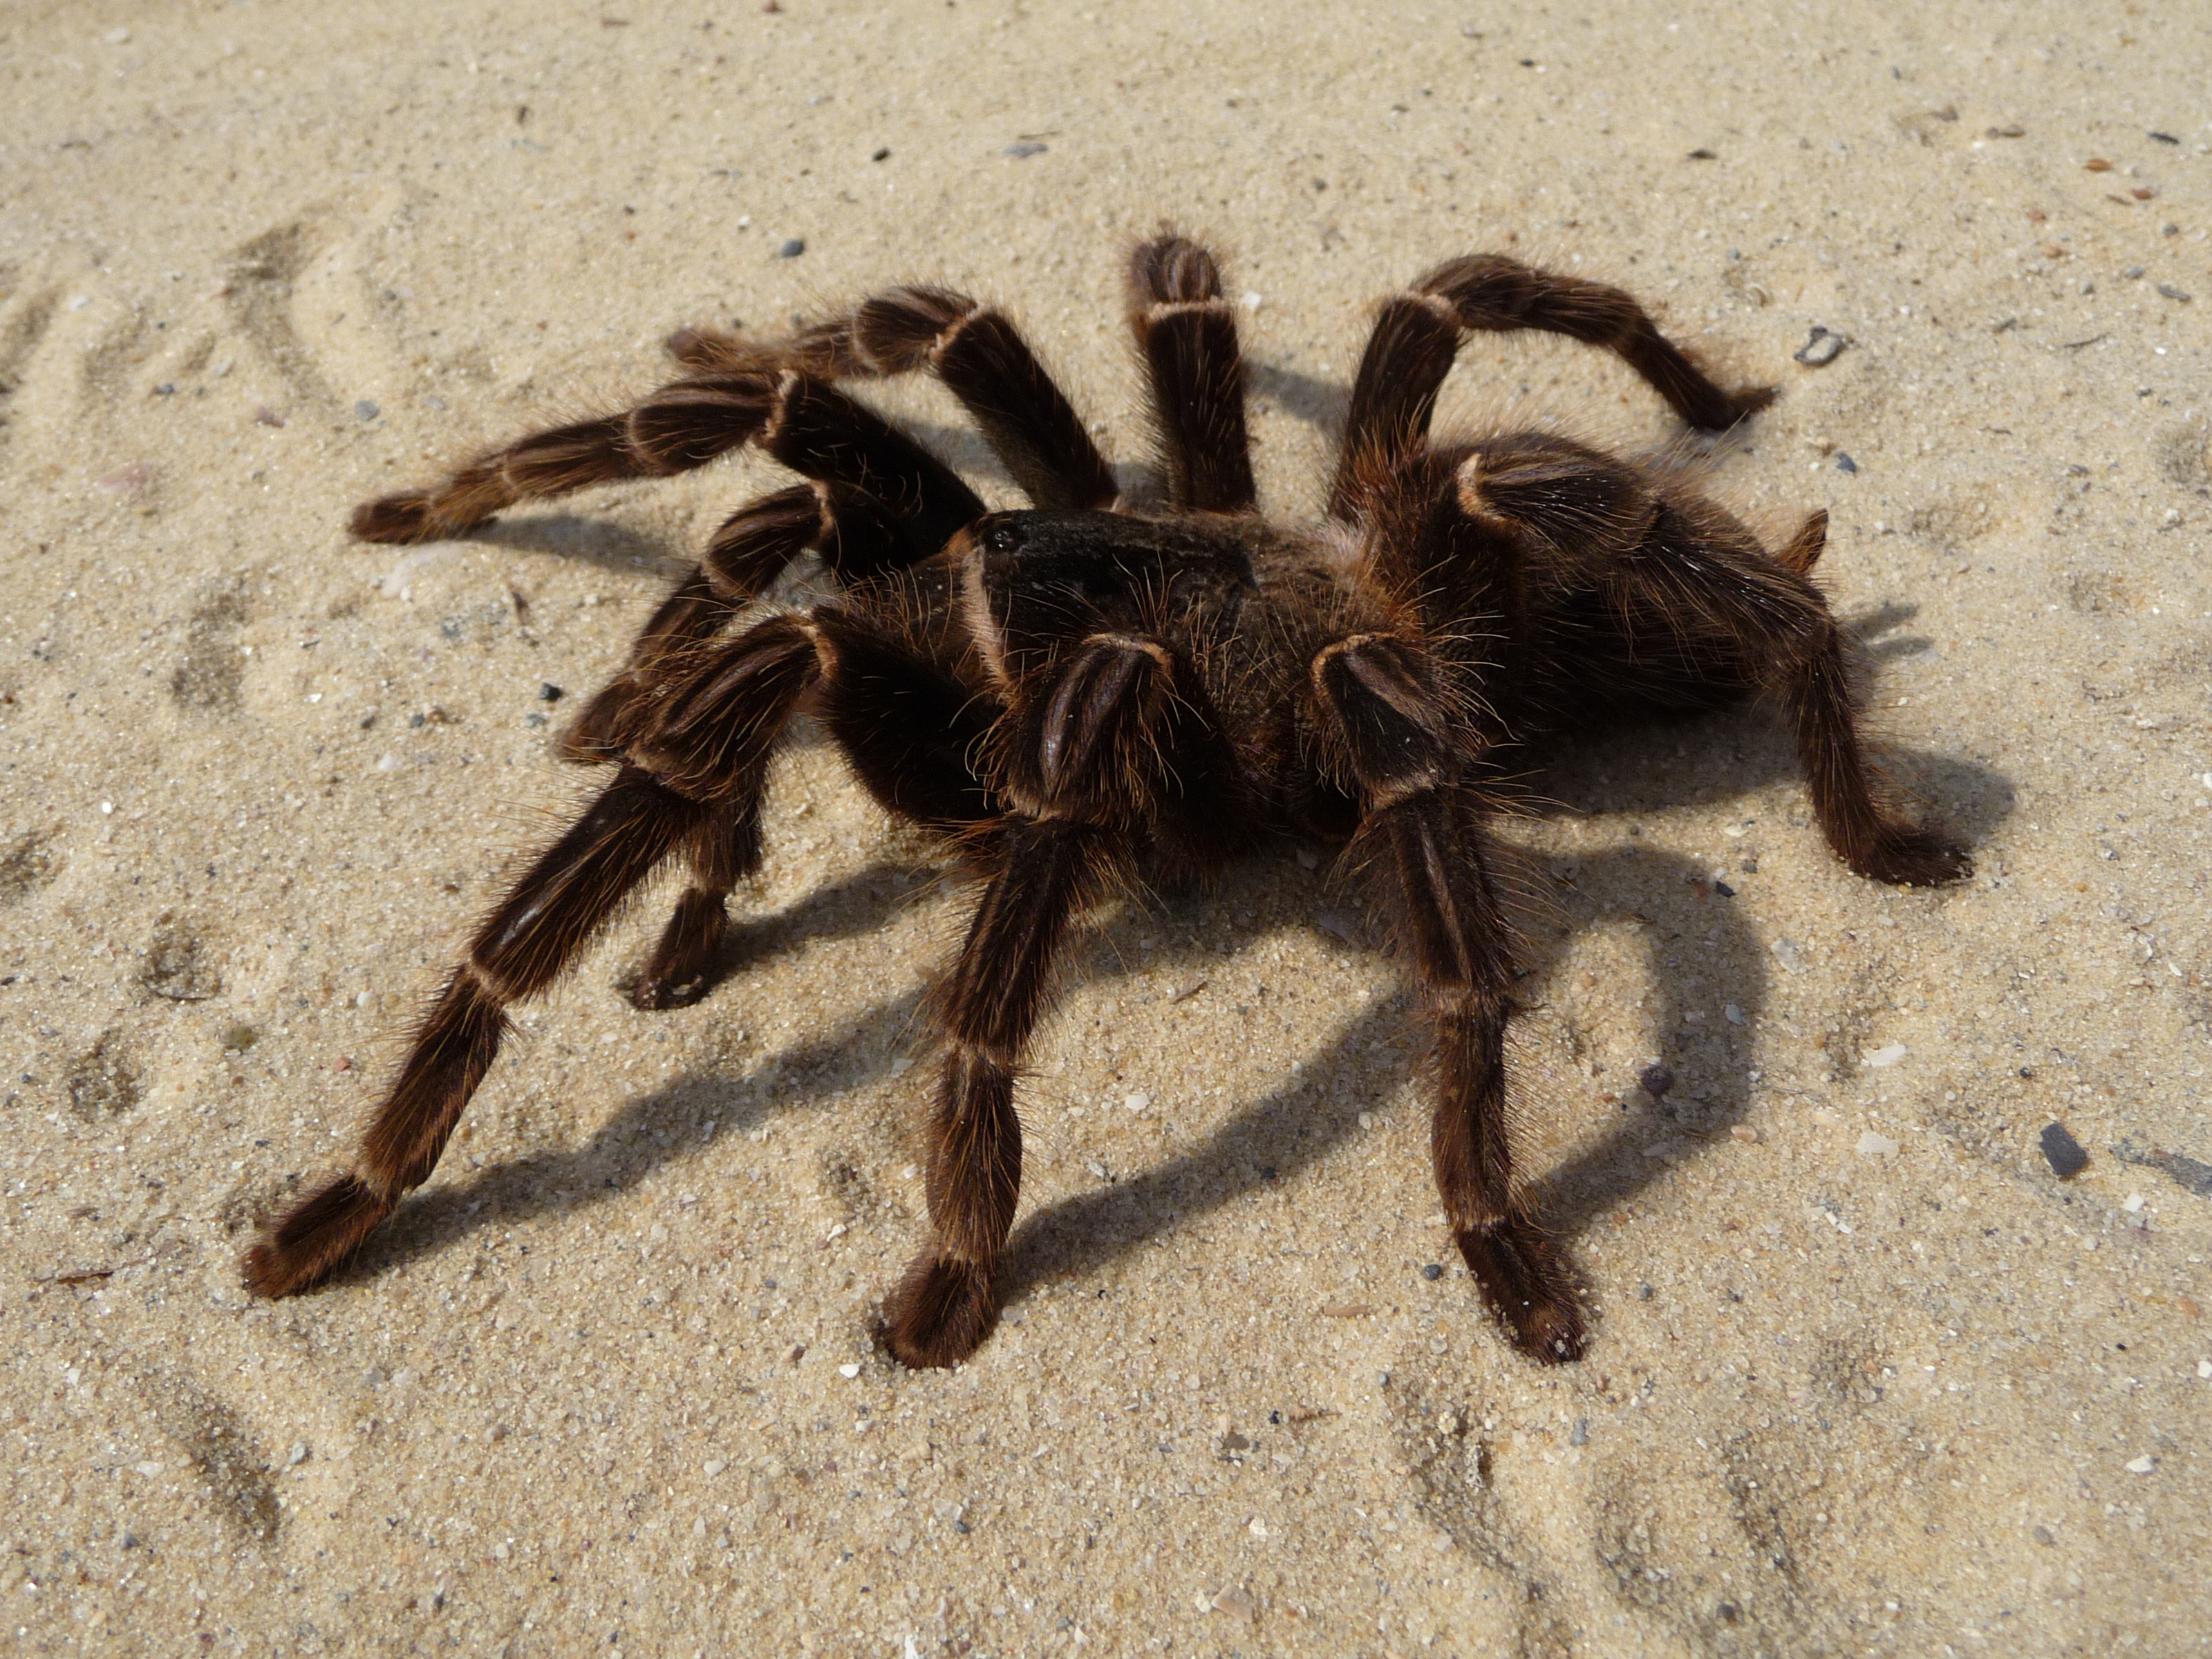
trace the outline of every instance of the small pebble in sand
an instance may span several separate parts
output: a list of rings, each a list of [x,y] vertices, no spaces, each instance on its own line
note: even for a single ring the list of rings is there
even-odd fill
[[[2212,1381],[2212,1358],[2201,1358],[2197,1365],[2197,1374],[2200,1379]]]
[[[1860,1157],[1887,1158],[1895,1156],[1900,1149],[1899,1141],[1870,1129],[1861,1135],[1855,1149]]]
[[[1850,475],[1856,475],[1859,470],[1855,459],[1847,453],[1838,452],[1835,458],[1835,469]]]
[[[861,1369],[858,1364],[847,1364],[838,1367],[838,1375],[848,1380],[857,1378]]]
[[[2156,285],[2157,292],[2166,298],[2184,303],[2191,302],[2193,295],[2172,283],[2161,282]]]
[[[1893,1043],[1863,1054],[1862,1058],[1868,1066],[1878,1069],[1886,1069],[1898,1065],[1908,1056],[1909,1049],[1903,1043]]]
[[[1571,1432],[1569,1443],[1572,1446],[1580,1447],[1587,1444],[1589,1437],[1589,1420],[1586,1417],[1577,1419]]]
[[[2062,1180],[2070,1179],[2085,1168],[2089,1161],[2088,1155],[2074,1136],[2060,1123],[2052,1121],[2041,1131],[2039,1144],[2053,1172]]]
[[[781,243],[778,250],[778,257],[787,259],[800,257],[805,252],[805,241],[800,238],[789,238]]]
[[[890,158],[891,152],[888,147],[880,147],[872,153],[871,160],[877,162],[881,162]]]
[[[1759,1133],[1756,1127],[1744,1124],[1735,1124],[1729,1128],[1731,1138],[1746,1144],[1757,1144],[1759,1139]]]
[[[1769,947],[1771,951],[1784,966],[1793,972],[1805,972],[1809,964],[1799,946],[1787,938],[1778,938]]]
[[[1441,1265],[1437,1263],[1430,1263],[1423,1266],[1420,1271],[1424,1279],[1432,1282],[1439,1279],[1443,1277],[1444,1270]]]
[[[1663,1064],[1655,1063],[1639,1070],[1637,1078],[1638,1085],[1655,1099],[1662,1098],[1673,1087],[1676,1079],[1671,1069]]]
[[[1808,367],[1822,367],[1834,361],[1849,344],[1846,337],[1821,325],[1814,325],[1805,344],[1793,354],[1794,360]]]
[[[1152,1104],[1152,1099],[1148,1093],[1136,1092],[1123,1097],[1122,1105],[1127,1110],[1133,1114],[1142,1113]]]
[[[364,422],[372,421],[377,418],[380,412],[380,405],[373,400],[363,399],[356,401],[354,406],[354,411],[357,418]]]
[[[551,683],[542,683],[538,692],[538,700],[550,703],[559,701],[565,696],[564,689]]]
[[[1048,147],[1042,143],[1031,140],[1024,140],[1006,147],[1002,153],[1012,159],[1023,160],[1047,152]]]
[[[2136,1474],[2148,1474],[2153,1472],[2156,1466],[2156,1458],[2147,1454],[2131,1460],[2124,1466],[2128,1472]]]

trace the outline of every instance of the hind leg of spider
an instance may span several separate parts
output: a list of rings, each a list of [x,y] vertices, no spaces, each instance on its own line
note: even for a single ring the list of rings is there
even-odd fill
[[[1233,310],[1223,296],[1218,268],[1209,251],[1181,235],[1166,234],[1138,246],[1130,261],[1127,285],[1128,317],[1146,368],[1171,505],[1187,510],[1231,513],[1251,510],[1255,501],[1245,409],[1245,378]]]
[[[1644,661],[1656,665],[1672,646],[1689,638],[1684,668],[1725,664],[1719,678],[1777,696],[1789,713],[1814,811],[1833,852],[1852,871],[1874,879],[1910,885],[1942,885],[1972,874],[1972,858],[1939,830],[1916,823],[1898,805],[1862,735],[1849,647],[1820,593],[1805,574],[1819,558],[1825,541],[1826,514],[1815,514],[1778,554],[1766,553],[1744,527],[1708,503],[1679,497],[1668,501],[1639,545],[1617,567],[1620,611],[1639,615],[1638,632],[1654,647]]]
[[[1533,268],[1499,256],[1482,255],[1454,260],[1433,270],[1380,308],[1357,374],[1332,501],[1333,517],[1354,517],[1370,494],[1425,441],[1438,392],[1468,333],[1531,329],[1557,333],[1611,349],[1657,391],[1687,424],[1706,429],[1725,428],[1772,401],[1771,388],[1723,389],[1665,337],[1632,297],[1620,289]]]
[[[1889,803],[1861,734],[1844,641],[1818,592],[1793,572],[1794,583],[1803,590],[1804,624],[1790,641],[1795,648],[1770,671],[1793,716],[1796,750],[1816,816],[1832,850],[1848,867],[1873,879],[1912,886],[1939,886],[1970,877],[1974,866],[1970,854],[1934,827],[1916,823]],[[1789,550],[1809,565],[1819,551],[1802,532]]]
[[[313,1284],[352,1254],[408,1191],[429,1177],[458,1120],[500,1049],[508,1006],[549,988],[618,909],[625,898],[669,856],[721,817],[744,815],[789,716],[820,672],[814,632],[799,617],[775,617],[720,647],[689,683],[676,689],[635,753],[583,816],[536,861],[483,927],[421,1025],[386,1099],[361,1138],[351,1168],[281,1218],[245,1257],[245,1280],[258,1294],[281,1297]]]
[[[1441,670],[1419,641],[1393,634],[1352,635],[1323,650],[1312,666],[1316,711],[1340,768],[1357,787],[1364,815],[1350,856],[1371,870],[1391,912],[1435,1037],[1437,1072],[1431,1151],[1436,1179],[1455,1240],[1493,1315],[1519,1349],[1547,1364],[1578,1359],[1586,1342],[1583,1314],[1565,1258],[1513,1190],[1504,1048],[1515,969],[1510,931],[1497,901],[1475,795],[1458,781],[1451,714],[1440,692]]]

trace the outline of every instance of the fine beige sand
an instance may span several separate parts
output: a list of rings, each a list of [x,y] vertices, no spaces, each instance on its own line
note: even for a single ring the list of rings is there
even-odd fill
[[[1744,1655],[2184,1655],[2212,1648],[2212,585],[2210,14],[2194,4],[1600,7],[915,3],[13,3],[0,11],[0,1033],[7,1077],[0,1154],[0,1647],[23,1653]],[[347,510],[497,441],[654,385],[661,337],[685,321],[779,330],[896,280],[936,279],[1005,302],[1134,479],[1146,459],[1119,290],[1128,245],[1165,220],[1213,240],[1242,308],[1265,501],[1312,516],[1368,304],[1446,256],[1497,249],[1627,285],[1725,379],[1773,382],[1779,400],[1711,454],[1711,489],[1772,538],[1827,508],[1826,591],[1877,666],[1870,697],[1897,775],[1973,844],[1977,876],[1943,892],[1885,890],[1840,869],[1813,830],[1786,740],[1755,712],[1569,749],[1512,825],[1531,966],[1516,1051],[1528,1163],[1590,1290],[1595,1340],[1582,1364],[1546,1370],[1499,1340],[1439,1225],[1407,999],[1353,896],[1285,849],[1200,898],[1109,914],[1037,1050],[1006,1322],[958,1372],[904,1373],[874,1343],[880,1298],[920,1240],[918,1006],[968,902],[804,732],[775,779],[766,872],[733,902],[743,960],[702,1006],[645,1016],[620,997],[671,894],[661,889],[521,1024],[434,1179],[329,1288],[276,1306],[242,1293],[236,1257],[270,1209],[340,1159],[414,1012],[520,863],[590,792],[549,741],[589,690],[722,515],[775,475],[756,459],[516,512],[471,538],[408,551],[350,543]],[[1445,414],[1689,453],[1657,399],[1610,358],[1557,340],[1479,338],[1462,355]],[[880,391],[998,502],[1012,489],[935,387]],[[2062,1182],[2038,1143],[2055,1121],[2089,1158]],[[1792,360],[1817,326],[1846,343],[1825,367]]]

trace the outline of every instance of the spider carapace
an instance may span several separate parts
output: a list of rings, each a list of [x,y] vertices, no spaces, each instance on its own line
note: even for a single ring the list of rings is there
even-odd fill
[[[956,1364],[989,1334],[1021,1168],[1016,1087],[1076,926],[1116,888],[1199,880],[1270,837],[1340,844],[1388,915],[1434,1048],[1433,1169],[1455,1242],[1507,1334],[1540,1360],[1577,1358],[1587,1336],[1571,1272],[1514,1176],[1504,1052],[1516,967],[1489,830],[1495,780],[1561,729],[1771,696],[1791,724],[1816,816],[1838,857],[1873,879],[1935,884],[1968,872],[1964,854],[1899,812],[1862,747],[1850,651],[1808,573],[1824,546],[1824,514],[1772,551],[1678,472],[1529,430],[1432,441],[1436,395],[1468,332],[1542,329],[1612,349],[1695,428],[1729,428],[1771,396],[1716,386],[1620,290],[1486,255],[1450,261],[1381,306],[1358,371],[1324,518],[1290,527],[1256,511],[1235,319],[1208,252],[1170,234],[1139,246],[1130,264],[1129,316],[1150,385],[1161,498],[1133,506],[1071,405],[1002,313],[942,289],[897,289],[779,343],[688,330],[669,343],[685,373],[626,412],[538,433],[475,460],[441,484],[362,507],[356,533],[394,543],[457,536],[512,504],[612,480],[667,475],[753,444],[802,480],[738,510],[562,739],[568,757],[614,769],[601,794],[514,885],[434,1000],[349,1169],[284,1214],[246,1257],[250,1286],[281,1297],[324,1278],[428,1176],[501,1042],[508,1006],[550,985],[641,883],[675,861],[689,881],[632,994],[648,1008],[692,1001],[714,978],[731,889],[757,870],[769,767],[794,714],[816,716],[887,811],[941,838],[980,888],[962,946],[930,1003],[939,1061],[927,1141],[930,1237],[885,1308],[888,1346],[908,1365]],[[947,465],[836,382],[933,371],[969,412],[1034,510],[992,514]],[[836,580],[836,597],[798,611],[761,602],[781,572],[811,551]]]

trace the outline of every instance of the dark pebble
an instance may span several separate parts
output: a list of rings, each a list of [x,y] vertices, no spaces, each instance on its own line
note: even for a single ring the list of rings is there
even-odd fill
[[[1264,1180],[1272,1181],[1276,1179],[1278,1176],[1277,1167],[1273,1165],[1261,1166],[1261,1173]]]
[[[1002,153],[1008,157],[1018,160],[1026,159],[1047,152],[1048,148],[1044,143],[1035,141],[1022,141],[1005,148]]]
[[[880,162],[890,158],[891,152],[888,147],[876,149],[872,153],[871,158],[872,161]]]
[[[1718,895],[1723,897],[1734,897],[1736,894],[1736,890],[1722,881],[1717,880],[1713,883],[1713,890]]]
[[[561,700],[566,695],[562,688],[551,683],[542,683],[538,693],[538,699],[543,702],[552,702]]]
[[[2033,1079],[2035,1075],[2035,1070],[2031,1066],[2022,1066],[2018,1069],[2018,1076],[2024,1079]]]
[[[782,242],[778,250],[778,258],[793,258],[801,256],[806,249],[804,239],[792,238]]]
[[[1793,356],[1794,360],[1809,367],[1822,367],[1834,361],[1841,353],[1848,343],[1844,337],[1821,325],[1814,325],[1807,341]]]
[[[2063,1125],[2054,1121],[2045,1127],[2040,1134],[2041,1150],[2055,1174],[2062,1180],[2070,1179],[2088,1164],[2088,1155],[2080,1144]]]
[[[1443,1273],[1443,1268],[1440,1264],[1430,1263],[1424,1266],[1420,1271],[1425,1279],[1433,1282],[1441,1279]]]
[[[1686,159],[1703,161],[1708,161],[1718,159],[1717,153],[1710,149],[1701,147],[1687,152]]]
[[[2192,295],[2171,283],[2160,283],[2156,285],[2156,291],[2163,296],[2184,303],[2191,302]]]
[[[165,382],[154,388],[156,395],[168,396],[175,394],[176,387],[174,382]]]
[[[2181,141],[2179,137],[2161,131],[2150,130],[2147,136],[2154,141],[2169,145],[2179,145]]]
[[[1723,1624],[1731,1625],[1737,1623],[1741,1615],[1739,1607],[1732,1602],[1722,1601],[1717,1607],[1717,1615]]]
[[[1853,458],[1848,453],[1838,452],[1835,459],[1835,464],[1838,470],[1847,474],[1856,475],[1859,470]]]
[[[354,411],[358,418],[363,421],[371,421],[376,419],[380,412],[379,404],[370,400],[364,399],[356,402]]]
[[[1674,1085],[1675,1078],[1671,1069],[1663,1064],[1654,1064],[1639,1070],[1637,1079],[1638,1085],[1655,1099],[1663,1097]]]

